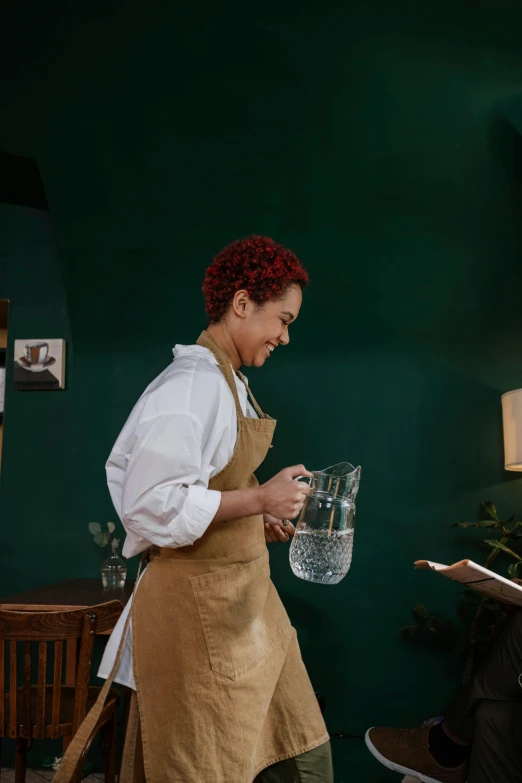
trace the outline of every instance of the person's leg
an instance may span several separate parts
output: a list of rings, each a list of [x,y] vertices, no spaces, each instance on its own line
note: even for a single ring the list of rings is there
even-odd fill
[[[435,758],[430,749],[429,737],[431,729],[430,725],[412,729],[396,729],[384,727],[374,727],[366,733],[365,740],[368,749],[376,759],[380,763],[395,772],[411,776],[425,783],[466,783],[468,776],[468,766],[467,759],[458,765],[446,765],[441,763]]]
[[[478,704],[475,711],[474,732],[468,783],[522,783],[522,700],[512,700],[508,701],[484,701]]]
[[[491,653],[470,680],[458,693],[448,706],[443,723],[431,727],[427,726],[409,730],[380,727],[370,729],[366,736],[366,744],[372,754],[383,764],[396,771],[420,773],[418,779],[463,783],[467,778],[467,758],[470,746],[473,742],[473,755],[478,754],[474,766],[475,783],[505,783],[498,777],[480,777],[479,764],[488,769],[487,762],[483,760],[489,752],[494,760],[498,753],[492,740],[498,733],[499,717],[494,705],[508,703],[513,704],[510,733],[514,732],[515,722],[520,721],[522,698],[522,612],[519,611],[509,619]],[[488,709],[492,716],[486,739],[480,736],[486,726]],[[517,745],[510,741],[511,752],[506,751],[507,756],[514,755],[518,757]],[[497,747],[502,747],[501,737],[498,737]],[[522,735],[522,724],[519,729]]]
[[[300,776],[299,783],[334,783],[333,769],[331,747],[330,742],[326,742],[313,750],[294,758]]]
[[[476,708],[481,701],[506,701],[522,698],[521,676],[522,670],[522,611],[517,611],[508,621],[493,649],[478,670],[462,688],[448,706],[445,713],[444,725],[448,728],[450,736],[452,735],[470,745],[474,734],[474,716]]]
[[[328,742],[312,750],[295,757],[274,764],[262,771],[256,778],[255,783],[334,783],[331,749],[330,743]]]

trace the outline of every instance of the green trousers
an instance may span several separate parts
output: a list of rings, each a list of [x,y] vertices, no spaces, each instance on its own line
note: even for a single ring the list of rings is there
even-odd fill
[[[472,747],[468,783],[522,783],[522,611],[520,610],[510,618],[490,655],[452,701],[446,710],[445,721],[450,730]]]
[[[263,770],[255,779],[254,783],[334,783],[330,741],[318,747],[301,755],[277,763]]]

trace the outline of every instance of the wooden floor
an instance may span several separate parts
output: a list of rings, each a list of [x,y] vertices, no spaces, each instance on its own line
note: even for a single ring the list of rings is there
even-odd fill
[[[51,781],[56,772],[49,770],[27,770],[26,779],[26,783],[43,783],[43,781]],[[0,772],[0,783],[14,783],[14,769],[2,769]],[[90,775],[82,780],[82,783],[104,783],[104,777],[103,773],[96,773]]]

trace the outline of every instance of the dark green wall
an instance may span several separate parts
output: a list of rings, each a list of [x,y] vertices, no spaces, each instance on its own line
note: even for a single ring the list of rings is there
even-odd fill
[[[265,408],[279,419],[276,443],[263,475],[297,460],[316,468],[346,458],[363,464],[353,568],[339,588],[315,587],[291,577],[284,547],[273,552],[273,574],[298,630],[314,684],[326,696],[329,729],[361,733],[374,722],[411,723],[438,712],[458,679],[458,666],[401,642],[399,631],[417,600],[451,614],[457,593],[455,586],[411,569],[414,558],[451,559],[473,553],[465,539],[448,530],[448,524],[473,513],[479,498],[492,498],[504,511],[521,510],[521,483],[502,469],[500,393],[521,384],[521,175],[522,10],[518,1],[338,2],[284,0],[278,3],[192,4],[99,2],[74,10],[68,3],[12,5],[0,23],[0,149],[37,159],[46,189],[63,272],[74,354],[66,393],[33,396],[8,393],[1,509],[4,553],[0,592],[75,575],[97,575],[98,564],[86,531],[87,521],[114,518],[104,481],[103,463],[126,414],[148,381],[168,362],[174,342],[194,340],[204,322],[199,286],[206,263],[226,241],[253,232],[270,234],[300,253],[314,280],[290,347],[250,379]],[[355,740],[336,743],[337,782],[389,780]],[[13,299],[12,338],[37,328],[18,267],[0,291]],[[46,478],[44,503],[27,499],[24,456],[29,451]],[[65,337],[69,327],[65,310],[51,322]]]

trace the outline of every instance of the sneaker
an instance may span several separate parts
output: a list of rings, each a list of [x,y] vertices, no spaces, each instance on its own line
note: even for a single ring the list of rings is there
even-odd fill
[[[393,771],[416,778],[424,783],[466,783],[468,772],[467,762],[455,768],[447,768],[440,765],[430,752],[428,739],[430,726],[423,726],[415,729],[395,729],[382,727],[372,728],[368,730],[365,736],[366,745],[374,757],[382,764]]]

